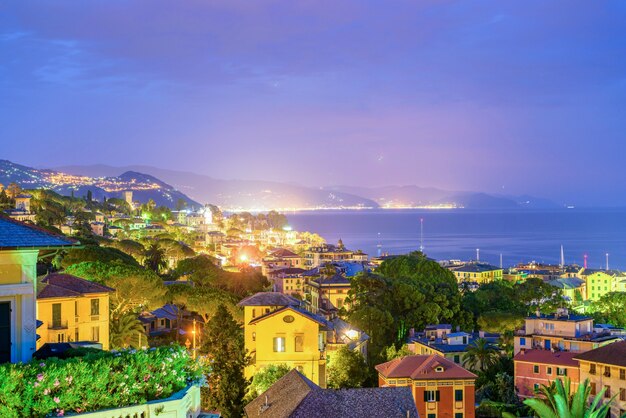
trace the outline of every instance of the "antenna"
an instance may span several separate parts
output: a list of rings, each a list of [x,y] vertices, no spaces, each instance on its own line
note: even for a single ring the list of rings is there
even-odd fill
[[[584,254],[584,268],[587,269],[588,259],[588,255],[586,254]]]
[[[420,218],[420,252],[424,253],[423,252],[424,248],[423,241],[423,223],[424,219],[422,218]]]
[[[606,258],[606,269],[608,272],[609,268],[609,253],[607,253],[605,254]]]
[[[564,253],[563,245],[561,245],[561,260],[560,265],[561,269],[564,269],[565,266]]]
[[[504,268],[503,267],[503,255],[504,254],[500,253],[500,269]]]
[[[478,247],[476,250],[476,260],[477,262],[480,261],[480,250]]]

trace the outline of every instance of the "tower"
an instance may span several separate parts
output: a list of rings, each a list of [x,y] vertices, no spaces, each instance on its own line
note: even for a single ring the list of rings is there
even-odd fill
[[[606,258],[606,269],[608,272],[609,268],[609,253],[607,253],[605,254]]]
[[[564,269],[565,266],[564,253],[563,245],[561,245],[560,261],[560,265],[561,269]]]
[[[584,254],[584,268],[587,269],[588,259],[588,255],[586,254]]]
[[[420,218],[420,245],[419,249],[422,254],[424,249],[423,240],[423,218]]]
[[[476,250],[476,261],[479,262],[480,260],[480,250],[478,247]]]

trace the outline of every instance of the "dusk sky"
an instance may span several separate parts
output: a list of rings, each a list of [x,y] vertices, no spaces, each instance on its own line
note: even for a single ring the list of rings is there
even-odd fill
[[[287,181],[308,185],[345,184],[367,186],[406,184],[509,194],[529,194],[575,202],[593,199],[599,203],[626,202],[626,2],[622,1],[271,1],[36,1],[15,0],[0,4],[0,158],[41,168],[74,164],[147,165],[206,174],[214,177]]]

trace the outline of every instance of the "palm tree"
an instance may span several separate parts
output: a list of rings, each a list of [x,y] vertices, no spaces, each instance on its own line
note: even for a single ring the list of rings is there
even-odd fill
[[[606,389],[602,389],[592,400],[590,405],[588,401],[591,391],[591,387],[588,379],[578,386],[577,390],[574,394],[570,394],[571,382],[569,378],[559,379],[549,385],[542,385],[537,391],[539,395],[543,395],[546,399],[528,399],[523,402],[533,410],[536,416],[540,418],[603,418],[609,415],[610,410],[610,406],[615,397],[605,404],[601,403]],[[502,418],[514,418],[513,414],[504,413]],[[626,413],[620,417],[622,418],[626,417]]]
[[[145,250],[144,266],[154,271],[158,274],[161,270],[167,266],[167,261],[165,257],[165,251],[160,247],[158,243],[153,243]]]
[[[138,348],[142,345],[141,342],[145,336],[145,331],[143,326],[136,316],[130,312],[112,320],[110,326],[110,342],[112,348],[128,348],[129,346]]]
[[[497,348],[495,347],[484,338],[477,338],[475,342],[467,347],[463,357],[463,365],[473,371],[483,372],[497,363],[500,355]]]

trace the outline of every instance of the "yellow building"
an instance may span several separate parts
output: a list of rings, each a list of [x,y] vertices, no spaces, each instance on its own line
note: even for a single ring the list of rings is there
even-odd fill
[[[586,281],[577,277],[566,277],[548,281],[548,284],[561,289],[563,296],[573,303],[578,304],[583,301],[587,299]]]
[[[359,250],[353,251],[346,249],[341,239],[340,238],[337,245],[323,244],[321,246],[311,247],[304,252],[304,264],[305,268],[312,268],[322,266],[328,263],[347,261],[364,262],[368,262],[368,255]]]
[[[326,363],[325,354],[328,323],[324,318],[300,308],[300,301],[284,294],[275,292],[262,292],[249,297],[241,301],[238,306],[244,306],[244,322],[245,348],[252,357],[252,364],[245,369],[246,378],[250,378],[262,367],[272,364],[285,364],[298,370],[312,381],[322,387],[326,387]]]
[[[503,269],[501,268],[484,263],[472,262],[459,267],[453,267],[451,270],[459,283],[464,282],[475,282],[479,284],[488,283],[494,281],[503,279]]]
[[[109,350],[109,295],[114,289],[67,274],[50,274],[43,279],[37,296],[37,319],[43,323],[37,330],[40,338],[37,342],[38,348],[47,343],[88,341],[101,343],[104,350]]]
[[[321,310],[327,312],[335,308],[339,309],[343,307],[349,291],[351,287],[350,279],[340,274],[336,274],[330,277],[321,276],[307,282],[305,286],[305,293],[310,296],[311,310],[316,313]]]
[[[592,398],[604,388],[604,402],[608,402],[611,398],[615,396],[615,398],[611,404],[611,417],[622,417],[626,412],[626,341],[620,341],[578,355],[574,358],[579,361],[580,377],[581,382],[589,379],[591,386],[590,400]]]
[[[599,299],[607,293],[617,291],[620,287],[620,282],[626,278],[622,273],[616,270],[600,270],[584,269],[584,268],[579,272],[579,276],[586,281],[587,300],[595,301]]]

